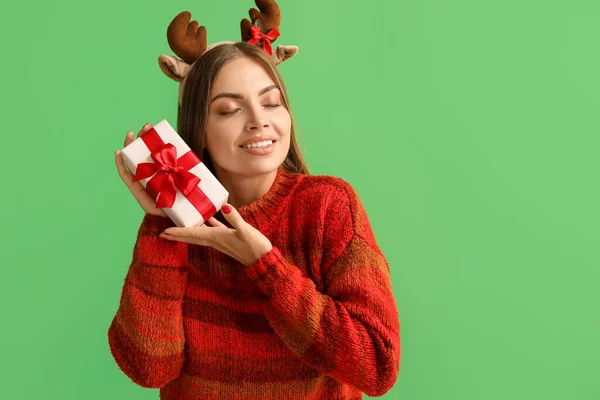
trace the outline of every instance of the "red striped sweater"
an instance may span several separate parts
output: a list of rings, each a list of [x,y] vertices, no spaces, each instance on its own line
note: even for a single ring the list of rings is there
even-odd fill
[[[139,229],[130,266],[125,279],[118,309],[108,331],[109,347],[118,366],[133,382],[143,387],[160,389],[160,398],[181,400],[274,399],[362,399],[362,393],[380,397],[396,383],[400,362],[400,320],[392,290],[388,264],[375,241],[367,216],[358,196],[348,183],[337,177],[294,174],[280,169],[270,190],[260,199],[238,209],[243,218],[270,239],[274,248],[254,264],[246,267],[215,249],[162,239],[157,236],[173,223],[167,218],[146,214]]]

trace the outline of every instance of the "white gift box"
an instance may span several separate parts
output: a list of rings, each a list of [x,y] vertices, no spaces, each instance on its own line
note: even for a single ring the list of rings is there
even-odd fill
[[[122,149],[123,160],[128,169],[135,175],[140,164],[149,163],[140,168],[140,174],[149,175],[139,181],[155,200],[161,200],[170,199],[171,206],[161,208],[177,226],[184,227],[200,225],[217,212],[227,202],[229,194],[217,179],[199,159],[167,121],[163,119],[131,143]],[[163,181],[181,182],[182,177],[187,178],[188,186],[191,191],[187,197],[182,191],[185,187],[180,184],[167,183],[169,190],[159,190],[165,187]],[[172,169],[168,166],[173,164],[169,160],[174,161],[175,157],[168,158],[168,154],[173,155],[176,150],[176,168]],[[188,183],[195,182],[196,176],[200,180],[195,186]],[[150,175],[155,167],[158,170]]]

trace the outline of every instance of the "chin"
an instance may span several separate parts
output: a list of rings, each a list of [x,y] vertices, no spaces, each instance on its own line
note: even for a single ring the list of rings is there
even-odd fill
[[[244,167],[240,168],[241,172],[245,174],[256,175],[268,174],[273,172],[277,170],[283,163],[285,159],[274,159],[276,158],[268,160],[255,160],[254,162],[246,163]]]
[[[282,165],[286,158],[273,157],[268,159],[266,158],[251,160],[246,159],[242,160],[236,160],[239,162],[231,162],[231,158],[228,163],[223,163],[219,165],[219,169],[226,173],[235,175],[250,176],[264,175],[272,173],[278,169]]]
[[[236,171],[241,174],[248,175],[260,175],[272,173],[272,172],[277,170],[284,162],[287,155],[287,151],[283,152],[281,148],[277,148],[269,154],[261,155],[237,154]]]

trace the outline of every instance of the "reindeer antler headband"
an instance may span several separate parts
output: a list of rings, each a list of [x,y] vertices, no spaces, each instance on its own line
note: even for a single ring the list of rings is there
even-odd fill
[[[222,41],[207,45],[206,26],[199,26],[197,21],[190,21],[192,14],[188,11],[183,11],[176,16],[169,25],[167,31],[167,38],[170,48],[179,58],[174,56],[161,54],[158,58],[160,68],[168,77],[180,83],[179,88],[179,103],[181,104],[185,81],[194,63],[199,59],[202,54],[219,45],[229,43],[236,43],[232,41]],[[250,20],[243,18],[240,24],[242,41],[255,45],[261,45],[264,50],[273,60],[276,65],[280,64],[295,55],[298,50],[298,46],[277,46],[274,52],[270,44],[275,41],[279,35],[279,28],[281,17],[280,9],[275,0],[255,0],[255,4],[260,9],[251,8],[249,12]]]

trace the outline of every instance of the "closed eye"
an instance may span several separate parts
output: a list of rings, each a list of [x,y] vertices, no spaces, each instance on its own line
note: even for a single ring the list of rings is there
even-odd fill
[[[238,109],[240,108],[236,109],[232,111],[225,111],[219,112],[219,115],[225,116],[227,115],[231,115],[235,113],[241,109]]]

